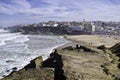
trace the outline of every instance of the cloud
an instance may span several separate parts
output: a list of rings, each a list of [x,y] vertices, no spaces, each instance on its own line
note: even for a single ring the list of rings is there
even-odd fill
[[[5,14],[11,16],[18,15],[18,16],[27,15],[24,18],[28,19],[29,22],[29,18],[31,19],[30,21],[32,22],[32,18],[37,20],[40,21],[53,19],[53,18],[57,20],[80,20],[84,19],[91,20],[114,20],[119,21],[120,19],[120,1],[118,0],[68,0],[70,1],[66,0],[9,0],[9,2],[4,2],[0,1],[0,13]],[[18,18],[17,16],[15,17]]]
[[[0,12],[3,13],[11,15],[13,15],[17,13],[24,13],[29,12],[30,7],[31,7],[27,1],[25,0],[10,0],[11,4],[7,4],[3,2],[0,2]]]
[[[51,14],[55,14],[56,11],[54,10],[62,10],[60,11],[65,10],[65,7],[61,7],[55,6],[55,3],[49,0],[46,0],[46,3],[52,4],[47,6],[46,4],[47,7],[42,8],[38,7],[36,8],[32,8],[32,7],[28,1],[26,0],[10,0],[12,4],[8,4],[1,2],[0,3],[1,4],[0,7],[0,13],[4,13],[9,15],[13,15],[19,13],[27,14],[42,15],[42,14],[47,16],[47,15]]]
[[[0,12],[3,13],[7,14],[12,15],[19,13],[28,14],[41,15],[48,16],[52,15],[61,16],[68,16],[69,18],[68,14],[74,17],[75,16],[88,16],[94,14],[98,15],[99,16],[105,16],[117,14],[118,16],[118,10],[120,10],[120,6],[118,4],[117,6],[112,4],[111,2],[118,3],[118,0],[113,1],[111,0],[91,0],[93,1],[89,0],[68,0],[70,1],[62,0],[42,0],[40,1],[41,3],[36,3],[36,5],[42,5],[43,2],[44,3],[44,7],[32,7],[32,6],[29,1],[30,0],[10,0],[12,4],[8,4],[1,2],[0,3],[1,4],[0,7]]]

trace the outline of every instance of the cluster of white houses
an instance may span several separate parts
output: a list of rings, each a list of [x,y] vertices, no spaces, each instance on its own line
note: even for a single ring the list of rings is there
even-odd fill
[[[77,33],[78,34],[85,33],[100,34],[120,34],[120,23],[114,22],[109,22],[95,21],[87,21],[75,22],[77,21],[69,22],[61,22],[53,21],[50,21],[46,22],[41,22],[37,24],[32,24],[32,28],[33,27],[53,27],[57,28],[55,27],[63,28],[69,33]],[[31,25],[27,25],[28,27],[31,26]]]
[[[60,22],[50,21],[48,22],[44,22],[34,25],[36,26],[49,27],[64,27],[68,29],[68,30],[75,31],[88,31],[93,32],[104,29],[100,26],[98,27],[99,26],[95,27],[97,26],[92,22],[78,22],[80,23],[74,22]]]
[[[120,34],[120,22],[119,24],[114,22],[113,24],[113,22],[109,22],[95,21],[96,22],[92,21],[88,21],[76,22],[77,21],[69,22],[61,22],[53,21],[50,21],[46,22],[42,22],[38,24],[33,25],[35,26],[39,27],[37,26],[48,27],[59,27],[63,28],[64,27],[67,31],[68,33],[79,32],[77,33],[82,32],[86,32],[87,34],[87,32],[95,34]],[[104,23],[106,24],[103,24]]]

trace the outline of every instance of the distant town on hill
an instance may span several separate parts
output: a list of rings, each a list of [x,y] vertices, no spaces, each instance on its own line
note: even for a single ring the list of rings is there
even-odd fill
[[[60,21],[62,22],[54,21],[50,21],[46,22],[43,22],[37,23],[26,25],[17,25],[10,27],[4,28],[11,31],[12,32],[21,32],[23,34],[47,34],[64,35],[66,34],[70,35],[68,34],[73,35],[88,34],[90,35],[93,34],[111,35],[120,35],[120,22],[111,22],[95,21],[84,21],[78,22],[74,21],[70,22],[64,21],[65,22]]]

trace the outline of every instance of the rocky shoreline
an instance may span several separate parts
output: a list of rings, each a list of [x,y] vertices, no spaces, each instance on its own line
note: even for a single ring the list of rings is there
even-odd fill
[[[61,57],[63,64],[62,66],[63,74],[65,77],[65,79],[63,80],[120,80],[119,74],[120,76],[120,70],[119,66],[120,62],[119,59],[120,59],[119,55],[116,55],[120,53],[116,53],[111,51],[115,51],[119,50],[120,46],[119,45],[111,47],[111,49],[107,48],[98,49],[97,47],[93,47],[91,46],[78,43],[74,43],[70,45],[67,45],[57,48],[57,53],[62,56]],[[26,66],[22,69],[21,70],[12,72],[9,76],[7,76],[0,80],[54,80],[55,74],[54,76],[55,69],[53,68],[47,68],[41,67],[41,62],[43,62],[41,57],[37,57],[37,58],[31,61],[31,63]],[[50,59],[51,59],[51,57],[47,58]]]

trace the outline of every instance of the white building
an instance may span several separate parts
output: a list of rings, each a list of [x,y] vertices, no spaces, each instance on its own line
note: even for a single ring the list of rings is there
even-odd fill
[[[95,32],[96,28],[95,30],[96,26],[93,24],[95,23],[91,23],[91,31],[94,32]]]
[[[56,27],[60,24],[56,23],[52,26],[55,27]]]

